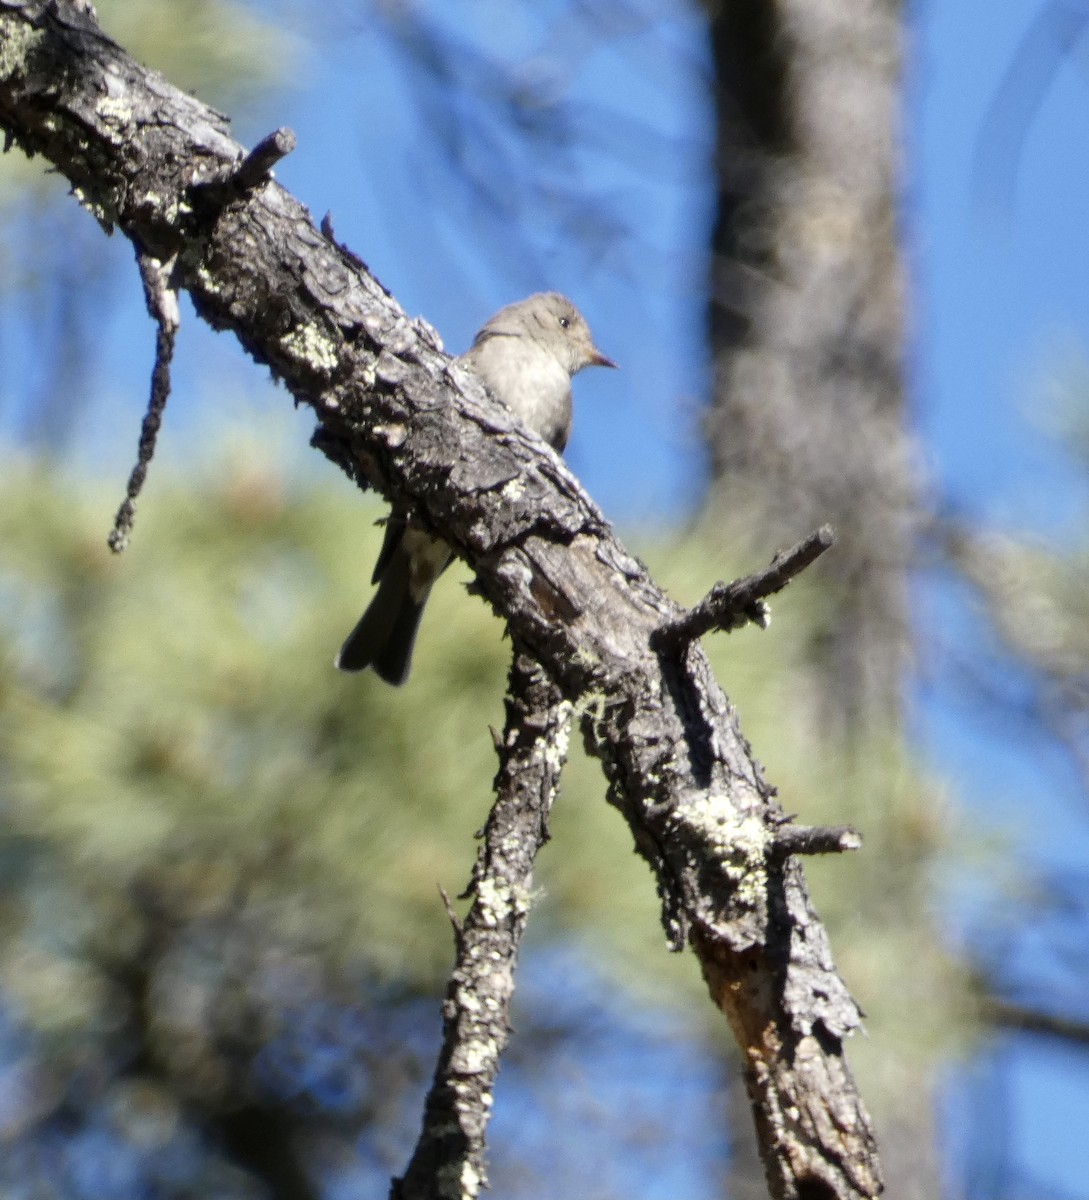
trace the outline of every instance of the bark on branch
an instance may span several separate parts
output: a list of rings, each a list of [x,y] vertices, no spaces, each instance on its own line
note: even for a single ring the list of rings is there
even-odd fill
[[[770,622],[770,613],[763,598],[781,590],[797,575],[834,544],[835,536],[830,526],[824,525],[787,551],[777,553],[768,567],[761,571],[726,584],[718,583],[703,600],[679,619],[670,622],[659,631],[658,638],[662,647],[677,646],[703,636],[714,630],[729,632],[752,622],[766,629]]]
[[[563,462],[447,357],[433,329],[409,317],[357,260],[317,229],[303,206],[261,171],[242,170],[246,187],[231,187],[247,157],[218,114],[133,61],[84,14],[70,5],[33,0],[0,0],[0,123],[17,145],[52,162],[99,221],[122,231],[142,255],[173,264],[171,284],[187,291],[200,317],[233,334],[320,420],[322,449],[362,481],[416,515],[476,569],[480,591],[508,623],[516,644],[535,657],[580,716],[585,741],[604,766],[610,799],[629,823],[637,848],[655,872],[668,939],[675,948],[693,945],[712,993],[742,1045],[764,1163],[774,1197],[863,1197],[881,1191],[880,1173],[871,1127],[843,1054],[843,1042],[859,1025],[859,1011],[834,969],[826,935],[812,909],[797,858],[773,853],[782,812],[698,643],[670,655],[656,651],[654,633],[682,615],[623,546]]]
[[[491,1114],[492,1089],[510,1032],[509,1015],[517,956],[531,901],[532,871],[537,852],[548,839],[548,817],[566,757],[572,709],[532,659],[516,652],[509,675],[506,730],[496,742],[501,764],[496,779],[497,798],[488,819],[469,891],[474,900],[463,926],[457,928],[457,961],[445,996],[443,1046],[426,1104],[421,1135],[403,1179],[395,1181],[390,1200],[423,1200],[435,1194],[437,1180],[449,1180],[455,1185],[447,1194],[472,1194],[486,1183],[485,1127]]]

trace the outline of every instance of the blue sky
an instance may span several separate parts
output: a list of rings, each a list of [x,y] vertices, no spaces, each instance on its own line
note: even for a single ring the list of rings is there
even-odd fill
[[[1047,432],[1056,381],[1085,357],[1089,302],[1085,283],[1089,254],[1089,151],[1076,132],[1089,118],[1085,49],[1077,50],[1057,68],[1019,147],[1003,137],[1002,151],[1017,171],[998,187],[980,178],[975,165],[1001,82],[1042,7],[1035,3],[916,5],[906,214],[913,281],[912,403],[938,494],[957,508],[1009,529],[1028,529],[1064,541],[1084,528],[1086,482],[1075,473]],[[1027,730],[1001,729],[972,721],[971,714],[935,695],[927,734],[935,752],[961,782],[961,793],[997,810],[999,820],[1019,822],[1044,854],[1061,854],[1059,839],[1041,848],[1040,818],[1052,834],[1065,827],[1066,846],[1085,851],[1084,812],[1076,806],[1075,781],[1067,765]],[[945,637],[963,638],[982,657],[990,648],[986,635],[966,621],[964,601],[949,590],[924,594],[923,619],[941,625]]]
[[[996,5],[961,1],[954,4],[917,4],[914,46],[911,52],[912,99],[906,212],[911,240],[915,326],[913,398],[922,433],[942,491],[960,505],[1002,521],[1052,530],[1075,517],[1084,498],[1081,482],[1067,473],[1043,431],[1049,377],[1085,351],[1089,225],[1082,219],[1089,199],[1089,153],[1078,133],[1089,116],[1085,49],[1076,50],[1056,68],[1018,147],[1016,127],[1002,119],[989,120],[1004,77],[1044,4],[1022,0]],[[979,161],[995,162],[985,148],[998,146],[997,160],[1012,168],[1008,178],[980,177]]]
[[[1085,357],[1089,299],[1085,284],[1089,262],[1089,147],[1080,134],[1089,119],[1085,40],[1054,71],[1018,144],[1016,127],[993,116],[1002,81],[1045,6],[1020,0],[997,5],[963,1],[914,5],[906,213],[915,304],[911,378],[914,410],[939,493],[956,508],[1008,528],[1029,529],[1064,542],[1084,528],[1085,486],[1046,434],[1056,379]],[[1085,806],[1069,763],[1029,728],[997,725],[939,678],[921,690],[919,728],[932,758],[975,814],[1010,836],[1029,867],[1079,869],[1089,856]],[[985,1085],[974,1093],[976,1119],[984,1126],[993,1112],[1009,1121],[992,1131],[1002,1141],[1006,1195],[1085,1195],[1085,1130],[1089,1125],[1089,1057],[1043,1039],[1010,1038],[995,1056]],[[925,618],[942,621],[944,634],[985,655],[991,648],[963,601],[948,589],[920,589]],[[1036,944],[1011,945],[1009,969],[1038,979],[1056,974],[1056,950],[1046,937]],[[1008,165],[997,180],[979,175],[980,158]],[[1055,999],[1084,994],[1084,980],[1068,980]]]

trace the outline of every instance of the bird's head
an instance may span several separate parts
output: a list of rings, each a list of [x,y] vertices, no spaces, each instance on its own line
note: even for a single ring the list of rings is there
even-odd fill
[[[585,367],[595,365],[615,368],[616,364],[596,348],[586,320],[572,302],[558,292],[537,293],[511,307],[510,311],[525,332],[552,354],[571,376]]]

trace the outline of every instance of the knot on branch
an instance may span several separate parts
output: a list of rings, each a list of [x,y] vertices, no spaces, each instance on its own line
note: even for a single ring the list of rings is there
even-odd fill
[[[704,599],[682,616],[663,625],[654,634],[655,648],[661,650],[676,650],[714,630],[729,632],[751,622],[765,629],[770,623],[770,609],[763,598],[779,591],[797,575],[834,544],[835,536],[831,526],[824,525],[787,551],[778,552],[768,567],[761,571],[726,584],[717,583]]]

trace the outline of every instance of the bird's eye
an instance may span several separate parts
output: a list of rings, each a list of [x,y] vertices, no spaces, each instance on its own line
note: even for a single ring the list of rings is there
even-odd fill
[[[559,322],[560,326],[565,329],[569,328],[570,324],[570,319],[566,316],[559,316]]]

